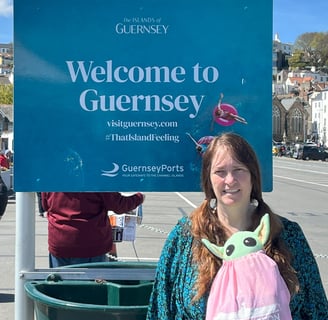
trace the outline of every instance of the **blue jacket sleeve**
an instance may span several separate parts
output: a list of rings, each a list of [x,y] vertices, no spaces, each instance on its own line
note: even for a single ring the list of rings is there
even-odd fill
[[[153,290],[151,295],[149,308],[147,316],[148,320],[162,319],[167,320],[175,319],[175,315],[176,313],[174,305],[172,301],[173,297],[174,281],[177,271],[175,267],[180,244],[178,243],[181,241],[179,236],[181,232],[181,225],[177,224],[173,230],[170,233],[165,243],[158,263]]]
[[[314,320],[321,320],[328,319],[328,303],[321,279],[318,266],[311,249],[300,226],[295,222],[288,221],[287,219],[283,219],[284,227],[283,238],[293,254],[293,266],[297,273],[300,284],[300,291],[292,299],[290,303],[293,320],[299,320],[303,319]]]
[[[195,303],[191,301],[195,293],[194,288],[195,279],[197,278],[195,266],[191,262],[192,245],[193,239],[189,231],[189,224],[190,222],[188,218],[182,218],[169,235],[163,248],[157,269],[153,290],[151,295],[149,307],[147,316],[147,320],[178,320],[182,319],[201,320],[205,318],[205,300],[203,299]]]

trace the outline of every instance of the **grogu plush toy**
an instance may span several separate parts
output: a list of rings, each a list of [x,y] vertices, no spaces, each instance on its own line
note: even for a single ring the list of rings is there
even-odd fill
[[[290,320],[292,319],[289,307],[290,298],[290,294],[284,281],[280,274],[277,263],[264,253],[264,245],[268,241],[270,230],[270,217],[266,213],[262,218],[260,224],[254,232],[248,231],[240,231],[235,233],[228,239],[222,248],[210,242],[206,239],[201,239],[205,246],[216,256],[223,259],[223,263],[212,284],[207,304],[206,320],[234,320],[238,319],[275,320]]]

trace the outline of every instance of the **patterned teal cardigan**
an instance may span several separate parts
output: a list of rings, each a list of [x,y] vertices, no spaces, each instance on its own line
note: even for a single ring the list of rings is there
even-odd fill
[[[192,303],[192,299],[195,294],[193,288],[197,273],[195,266],[190,263],[191,259],[191,251],[193,238],[190,233],[190,221],[186,216],[178,221],[178,223],[169,235],[164,246],[157,268],[154,285],[147,316],[147,320],[181,320],[179,319],[200,320],[205,319],[206,309],[206,304],[208,293],[195,303]],[[291,311],[293,320],[328,320],[328,304],[324,289],[321,280],[317,264],[307,241],[300,227],[297,223],[281,218],[284,226],[282,236],[294,256],[293,265],[298,274],[298,278],[300,283],[300,290],[298,294],[293,297],[290,303]]]

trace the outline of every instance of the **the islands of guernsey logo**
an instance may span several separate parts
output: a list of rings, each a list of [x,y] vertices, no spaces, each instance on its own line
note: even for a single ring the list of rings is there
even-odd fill
[[[124,17],[121,22],[118,22],[115,26],[115,31],[117,34],[124,35],[164,35],[168,34],[169,30],[169,25],[163,23],[163,19],[160,17],[142,17],[137,16],[133,17]]]

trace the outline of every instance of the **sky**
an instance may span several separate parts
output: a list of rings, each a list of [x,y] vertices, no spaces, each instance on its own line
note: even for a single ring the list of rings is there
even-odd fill
[[[278,33],[281,42],[293,44],[300,35],[307,32],[328,32],[328,21],[327,17],[328,11],[328,0],[273,0],[273,34]],[[13,42],[13,0],[0,0],[0,43],[6,43]]]
[[[281,42],[294,44],[298,36],[308,32],[328,32],[328,0],[322,0],[273,0],[273,34],[278,33]]]
[[[13,42],[13,0],[0,0],[0,43],[8,43]]]

